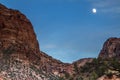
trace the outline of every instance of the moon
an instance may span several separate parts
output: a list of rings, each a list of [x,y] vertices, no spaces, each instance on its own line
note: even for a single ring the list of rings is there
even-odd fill
[[[96,8],[93,8],[92,11],[94,13],[98,12],[97,11]]]

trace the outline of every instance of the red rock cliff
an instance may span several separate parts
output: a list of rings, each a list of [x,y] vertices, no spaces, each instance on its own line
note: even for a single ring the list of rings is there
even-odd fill
[[[24,48],[27,48],[25,49],[29,48],[34,50],[39,51],[39,47],[38,42],[36,38],[36,36],[33,29],[32,24],[30,22],[23,14],[16,10],[9,9],[4,6],[0,4],[0,47],[5,48],[3,47],[7,47],[12,44],[18,43],[24,46]]]
[[[112,57],[120,58],[120,38],[109,38],[104,44],[102,49],[99,55],[99,57],[104,58],[114,58]]]

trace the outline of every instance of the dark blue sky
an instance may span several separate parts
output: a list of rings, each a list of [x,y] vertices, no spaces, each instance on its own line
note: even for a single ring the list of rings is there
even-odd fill
[[[1,0],[0,2],[10,8],[16,9],[20,11],[26,15],[33,25],[37,36],[37,38],[40,44],[40,49],[45,52],[51,56],[64,62],[71,62],[77,60],[81,58],[90,57],[97,57],[100,51],[105,40],[109,38],[110,37],[120,37],[120,0]],[[97,9],[97,13],[92,13],[92,12],[93,7]]]

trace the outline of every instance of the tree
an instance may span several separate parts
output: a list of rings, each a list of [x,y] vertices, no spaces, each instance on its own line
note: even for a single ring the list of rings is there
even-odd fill
[[[77,74],[79,74],[79,69],[77,65],[77,63],[74,64],[74,69]]]
[[[81,77],[79,77],[75,80],[83,80],[83,78]]]
[[[92,73],[92,77],[91,75],[92,79],[92,80],[96,80],[98,77],[98,76],[95,72],[94,70]]]

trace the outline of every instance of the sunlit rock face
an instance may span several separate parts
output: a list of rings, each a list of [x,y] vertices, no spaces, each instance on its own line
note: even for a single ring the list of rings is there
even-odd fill
[[[39,50],[39,46],[38,42],[36,38],[35,32],[34,31],[31,22],[26,18],[27,17],[17,10],[9,9],[3,5],[1,3],[0,5],[0,79],[11,80],[59,80],[59,76],[60,77],[65,75],[65,73],[72,74],[74,69],[72,64],[67,64],[55,59],[43,52]]]
[[[4,6],[1,3],[0,5],[0,79],[7,80],[62,80],[60,79],[64,78],[64,80],[76,80],[81,76],[83,76],[83,78],[86,78],[87,75],[83,73],[83,75],[78,74],[81,67],[85,67],[83,66],[87,63],[91,63],[93,60],[93,58],[87,58],[81,59],[72,63],[72,64],[62,62],[53,58],[45,53],[39,50],[39,45],[31,22],[26,18],[27,17],[17,10],[9,9]],[[120,38],[109,38],[105,43],[99,55],[99,57],[103,58],[118,57],[119,59],[120,53]]]
[[[0,4],[0,47],[8,47],[12,44],[14,44],[19,43],[19,44],[24,46],[25,49],[29,48],[28,47],[34,50],[38,51],[39,49],[38,42],[36,38],[36,36],[33,29],[32,24],[30,22],[23,14],[16,10],[9,9],[4,6]]]
[[[100,58],[114,58],[112,57],[120,58],[120,38],[109,38],[104,44],[102,49],[99,55]]]

